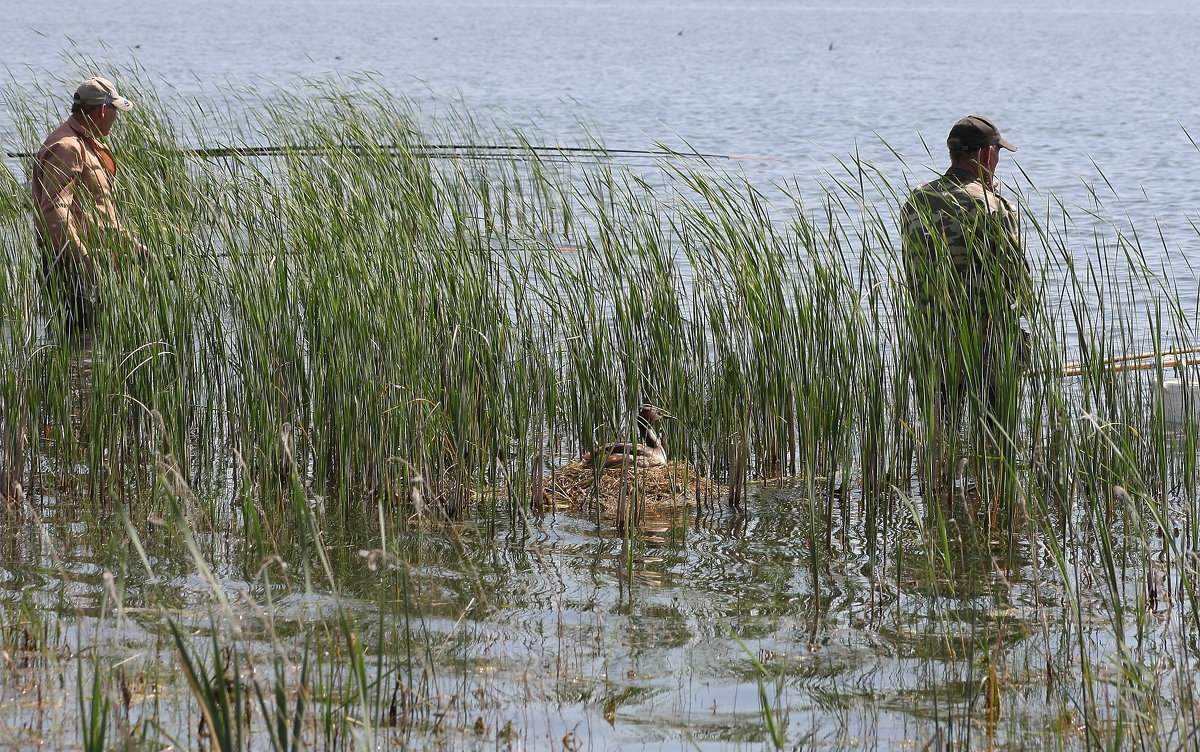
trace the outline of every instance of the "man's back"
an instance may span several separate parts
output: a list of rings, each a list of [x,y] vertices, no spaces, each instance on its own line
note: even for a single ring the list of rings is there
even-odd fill
[[[1017,307],[1023,297],[1027,273],[1015,210],[1012,205],[985,185],[979,176],[953,166],[941,177],[915,189],[902,210],[901,224],[906,282],[916,309],[926,312],[987,314]]]

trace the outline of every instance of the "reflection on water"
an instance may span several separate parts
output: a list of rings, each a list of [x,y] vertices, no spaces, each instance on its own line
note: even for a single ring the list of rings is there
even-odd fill
[[[486,506],[461,524],[421,521],[393,531],[387,555],[374,548],[380,532],[369,514],[329,515],[323,532],[332,584],[316,560],[298,560],[285,552],[297,541],[279,540],[282,560],[254,561],[251,543],[214,532],[193,538],[201,554],[213,562],[213,580],[197,574],[192,553],[180,544],[178,520],[113,520],[110,509],[39,491],[24,510],[8,510],[11,531],[0,549],[0,611],[7,655],[25,656],[0,687],[10,700],[42,682],[74,684],[78,677],[69,654],[111,655],[134,688],[129,718],[176,717],[192,702],[177,673],[164,613],[200,637],[217,627],[244,655],[243,672],[258,671],[282,651],[294,661],[314,647],[327,683],[354,682],[341,636],[348,618],[366,655],[365,676],[389,698],[380,708],[380,736],[410,743],[448,733],[464,740],[519,738],[528,749],[555,746],[567,738],[592,747],[728,748],[762,742],[762,691],[792,739],[819,746],[870,747],[896,739],[969,741],[986,732],[1019,746],[1052,740],[1060,704],[1044,702],[1057,689],[1047,677],[1074,661],[1067,593],[1048,548],[1018,525],[1004,530],[971,523],[979,500],[961,499],[937,509],[892,504],[872,529],[888,531],[867,545],[864,504],[851,502],[829,518],[793,487],[752,492],[744,515],[719,510],[682,516],[670,527],[621,534],[609,525],[565,514],[546,516],[527,528]],[[47,708],[5,702],[0,728],[28,728],[21,743],[55,734]],[[1096,656],[1114,655],[1108,616],[1099,600],[1082,615],[1082,639]],[[214,608],[214,585],[228,602],[240,635]],[[981,729],[993,706],[1018,723]],[[814,554],[814,535],[837,541],[828,553]],[[87,358],[79,358],[76,389],[87,381]],[[1165,618],[1149,627],[1148,638],[1172,627]],[[53,712],[71,717],[79,708],[64,702]],[[146,561],[130,550],[135,534]]]

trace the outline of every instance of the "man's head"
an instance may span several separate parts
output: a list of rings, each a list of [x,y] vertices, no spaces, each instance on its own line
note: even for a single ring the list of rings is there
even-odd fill
[[[989,119],[976,115],[971,115],[956,122],[948,135],[947,144],[953,165],[978,172],[982,178],[990,182],[999,161],[999,152],[1001,148],[1016,152],[1016,147],[1002,137],[995,125]]]
[[[127,111],[133,108],[133,103],[120,95],[111,81],[100,77],[93,77],[82,82],[73,96],[72,113],[82,117],[94,127],[102,135],[107,135],[115,122],[118,111]]]

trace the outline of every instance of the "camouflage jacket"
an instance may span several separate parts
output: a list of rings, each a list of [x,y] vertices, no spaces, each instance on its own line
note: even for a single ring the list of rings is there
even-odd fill
[[[952,167],[940,178],[915,188],[902,211],[901,223],[905,277],[915,310],[923,314],[969,315],[987,318],[1008,314],[1005,318],[1015,319],[1030,297],[1032,288],[1015,208],[970,171]]]

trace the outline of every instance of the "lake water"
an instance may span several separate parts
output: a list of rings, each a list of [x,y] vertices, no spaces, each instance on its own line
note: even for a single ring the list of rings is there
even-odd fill
[[[1200,134],[1200,95],[1193,83],[1196,67],[1187,50],[1200,29],[1200,10],[1185,0],[1167,2],[1027,0],[984,10],[951,3],[898,0],[841,4],[748,0],[725,2],[417,2],[410,0],[359,2],[110,1],[81,4],[49,0],[10,0],[0,43],[10,75],[20,83],[27,66],[72,79],[79,55],[137,63],[184,94],[200,93],[222,83],[262,80],[293,86],[302,78],[335,72],[374,71],[418,101],[459,94],[475,111],[494,110],[518,123],[534,123],[546,134],[573,132],[580,117],[592,123],[610,146],[640,148],[659,140],[677,145],[683,139],[702,152],[773,157],[777,162],[749,167],[771,178],[805,177],[851,153],[886,164],[892,160],[880,137],[916,164],[942,165],[942,142],[951,122],[970,111],[990,115],[1021,151],[1014,157],[1040,188],[1085,204],[1081,183],[1095,183],[1097,164],[1126,201],[1137,200],[1143,187],[1161,216],[1172,221],[1191,207],[1190,176],[1200,158],[1183,129]]]
[[[988,114],[1021,151],[1004,155],[1000,174],[1017,188],[1022,169],[1042,193],[1031,200],[1039,209],[1050,192],[1069,207],[1092,206],[1091,188],[1111,204],[1104,216],[1118,224],[1125,213],[1144,231],[1158,223],[1166,234],[1149,242],[1152,268],[1160,261],[1195,309],[1196,283],[1189,260],[1199,253],[1192,175],[1200,158],[1187,133],[1200,136],[1200,93],[1192,82],[1197,68],[1187,51],[1200,30],[1200,11],[1187,1],[1022,2],[984,11],[949,3],[900,0],[843,4],[747,0],[724,2],[418,2],[411,0],[360,2],[96,2],[10,0],[0,43],[16,86],[35,73],[74,80],[82,57],[137,63],[185,97],[204,96],[222,86],[262,82],[302,87],[306,77],[369,71],[433,111],[448,98],[461,97],[472,111],[541,130],[548,142],[576,140],[582,119],[613,148],[646,148],[656,141],[709,153],[769,157],[773,162],[728,162],[757,181],[794,181],[807,190],[850,154],[878,164],[897,183],[916,183],[945,166],[943,142],[950,124],[966,113]],[[17,140],[2,115],[0,133]],[[892,150],[904,156],[908,171],[902,173]]]
[[[1154,257],[1192,296],[1196,287],[1189,259],[1200,250],[1193,174],[1200,158],[1184,130],[1200,137],[1200,102],[1190,44],[1200,36],[1200,11],[1187,2],[1022,2],[968,9],[949,3],[806,4],[787,2],[293,2],[9,0],[0,40],[12,87],[46,75],[75,79],[81,55],[137,64],[183,97],[205,98],[223,87],[264,82],[304,88],[304,78],[371,71],[432,111],[459,95],[473,111],[575,139],[582,119],[612,147],[642,149],[657,141],[712,153],[772,158],[729,163],[758,182],[793,180],[809,188],[853,154],[905,180],[892,150],[904,155],[914,181],[945,162],[941,144],[952,121],[972,111],[991,116],[1020,150],[1002,163],[1002,175],[1020,184],[1018,168],[1070,206],[1089,206],[1107,179],[1139,227],[1161,225],[1165,241]],[[855,516],[834,531],[844,558],[805,569],[812,513],[793,490],[756,494],[744,519],[721,514],[630,541],[586,519],[550,520],[530,539],[504,525],[467,529],[440,550],[425,552],[420,599],[432,643],[451,665],[431,690],[452,697],[458,682],[496,692],[473,700],[455,722],[517,718],[526,748],[760,748],[759,685],[728,632],[743,635],[768,671],[789,677],[779,690],[767,679],[767,695],[790,717],[789,742],[839,748],[912,749],[941,738],[945,709],[975,703],[987,653],[1011,647],[1004,694],[1013,712],[1001,734],[1014,749],[1045,740],[1041,732],[1067,722],[1042,705],[1044,665],[1070,672],[1072,648],[1049,644],[1072,619],[1064,594],[1077,584],[1040,573],[1053,559],[1033,535],[1000,553],[977,541],[954,548],[964,558],[953,582],[917,583],[921,562],[908,521],[878,540],[895,549],[879,558]],[[0,581],[11,604],[33,590],[47,609],[63,599],[99,609],[104,586],[96,563],[102,553],[82,545],[64,570],[10,549],[0,553]],[[159,581],[124,581],[130,607],[146,607],[146,632],[156,632],[156,605],[202,598],[185,553],[164,546],[148,555],[167,574]],[[67,506],[41,511],[58,538],[82,537],[110,521],[75,519]],[[0,742],[34,743],[12,729],[53,726],[31,710],[0,712]],[[1080,638],[1103,653],[1112,645],[1108,622],[1094,614],[1080,618]],[[283,601],[279,619],[304,622],[328,603]],[[374,604],[373,581],[359,581],[343,594]],[[352,538],[334,546],[350,563],[369,544]],[[450,748],[498,748],[468,734],[446,742]],[[232,578],[240,552],[214,541]],[[121,636],[139,650],[153,639],[131,628]],[[1083,551],[1079,571],[1099,571],[1107,564]],[[0,124],[11,148],[21,147],[6,114]],[[1116,668],[1099,666],[1113,686],[1124,680]],[[953,740],[979,739],[949,723]],[[1136,601],[1141,583],[1132,578],[1126,597]],[[1163,633],[1175,629],[1174,616],[1161,616]],[[230,591],[254,589],[230,578]]]

